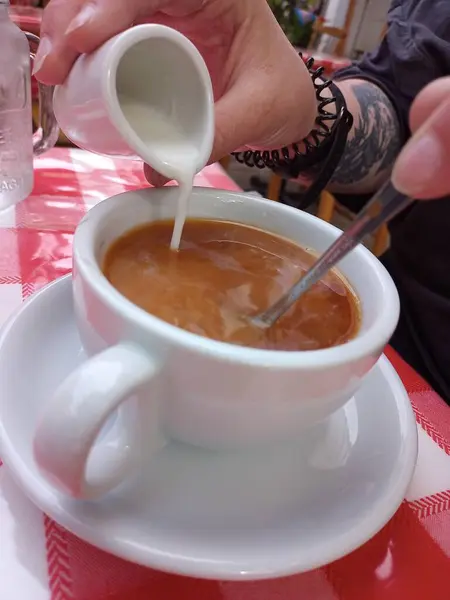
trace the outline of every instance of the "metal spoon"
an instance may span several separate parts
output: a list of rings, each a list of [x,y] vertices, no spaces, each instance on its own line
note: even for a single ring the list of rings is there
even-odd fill
[[[390,220],[409,205],[413,200],[400,194],[393,186],[389,179],[371,199],[358,215],[356,219],[320,257],[308,271],[274,304],[265,311],[256,316],[251,318],[251,323],[261,328],[269,328],[313,285],[321,279],[368,235],[376,231],[380,225]]]

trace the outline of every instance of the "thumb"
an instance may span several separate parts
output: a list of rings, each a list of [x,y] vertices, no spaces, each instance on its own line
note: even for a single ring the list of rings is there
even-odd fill
[[[450,76],[435,81],[424,89],[413,104],[411,111],[411,128],[414,134],[400,154],[394,167],[392,178],[394,186],[402,193],[418,199],[425,199],[438,198],[450,194],[449,158],[450,154]]]
[[[246,94],[241,95],[238,86],[234,86],[219,99],[215,102],[215,134],[213,147],[209,163],[215,162],[234,151],[246,145],[251,139],[255,131],[254,125],[250,116],[251,111],[247,110],[246,103]],[[247,115],[247,119],[241,117],[243,113]]]

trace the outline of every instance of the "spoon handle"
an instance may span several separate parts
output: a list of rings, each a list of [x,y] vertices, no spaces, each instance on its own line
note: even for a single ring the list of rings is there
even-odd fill
[[[288,292],[266,311],[254,318],[253,322],[259,326],[266,328],[272,326],[300,297],[306,291],[317,282],[352,250],[368,235],[377,230],[379,226],[390,220],[409,205],[413,200],[398,193],[389,179],[361,211],[355,220],[319,258],[314,264]]]

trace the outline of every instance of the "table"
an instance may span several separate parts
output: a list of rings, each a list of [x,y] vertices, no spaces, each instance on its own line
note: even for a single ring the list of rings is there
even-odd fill
[[[391,522],[370,542],[344,559],[314,572],[272,581],[248,583],[202,581],[163,574],[122,561],[90,546],[65,531],[34,507],[15,485],[6,467],[0,465],[0,600],[432,600],[450,597],[447,586],[450,554],[450,410],[439,398],[391,349],[386,353],[405,383],[417,418],[419,437],[419,459],[414,478],[405,501]],[[36,160],[36,182],[32,195],[20,205],[0,214],[0,323],[4,321],[23,299],[50,281],[69,272],[71,268],[71,246],[74,229],[87,209],[108,196],[146,185],[139,163],[100,157],[80,150],[58,148]],[[196,179],[196,185],[238,189],[220,167],[215,165],[206,168]]]

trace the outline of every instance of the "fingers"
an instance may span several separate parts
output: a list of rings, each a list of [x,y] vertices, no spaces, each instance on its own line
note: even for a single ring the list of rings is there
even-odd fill
[[[148,164],[144,164],[144,174],[148,182],[155,187],[161,187],[170,181],[156,171]]]
[[[51,0],[44,12],[41,30],[41,44],[35,62],[34,72],[40,81],[50,84],[58,84],[64,81],[73,63],[80,54],[90,52],[113,36],[132,25],[134,21],[140,20],[144,14],[151,16],[152,11],[157,11],[163,0]]]
[[[418,95],[411,108],[410,117],[410,122],[411,130],[415,132],[425,123],[433,112],[445,101],[450,98],[450,77],[437,79],[423,89],[421,93]]]
[[[62,82],[65,78],[70,68],[78,54],[65,40],[63,43],[63,35],[72,19],[75,18],[83,1],[81,0],[73,0],[69,2],[62,0],[51,0],[47,8],[44,12],[41,28],[41,41],[35,59],[33,67],[33,72],[43,83],[54,84]]]
[[[449,158],[450,154],[450,78],[442,78],[427,86],[417,98],[413,105],[411,112],[411,127],[414,134],[400,154],[395,165],[392,176],[394,186],[401,192],[418,199],[425,199],[438,198],[450,194]]]
[[[309,133],[314,125],[316,114],[316,102],[315,93],[308,72],[302,63],[294,53],[293,66],[288,71],[295,81],[291,84],[293,101],[288,94],[278,94],[282,83],[280,77],[270,73],[255,73],[247,72],[235,82],[233,86],[215,103],[215,140],[210,162],[214,162],[242,147],[267,148],[278,148],[299,141]]]

